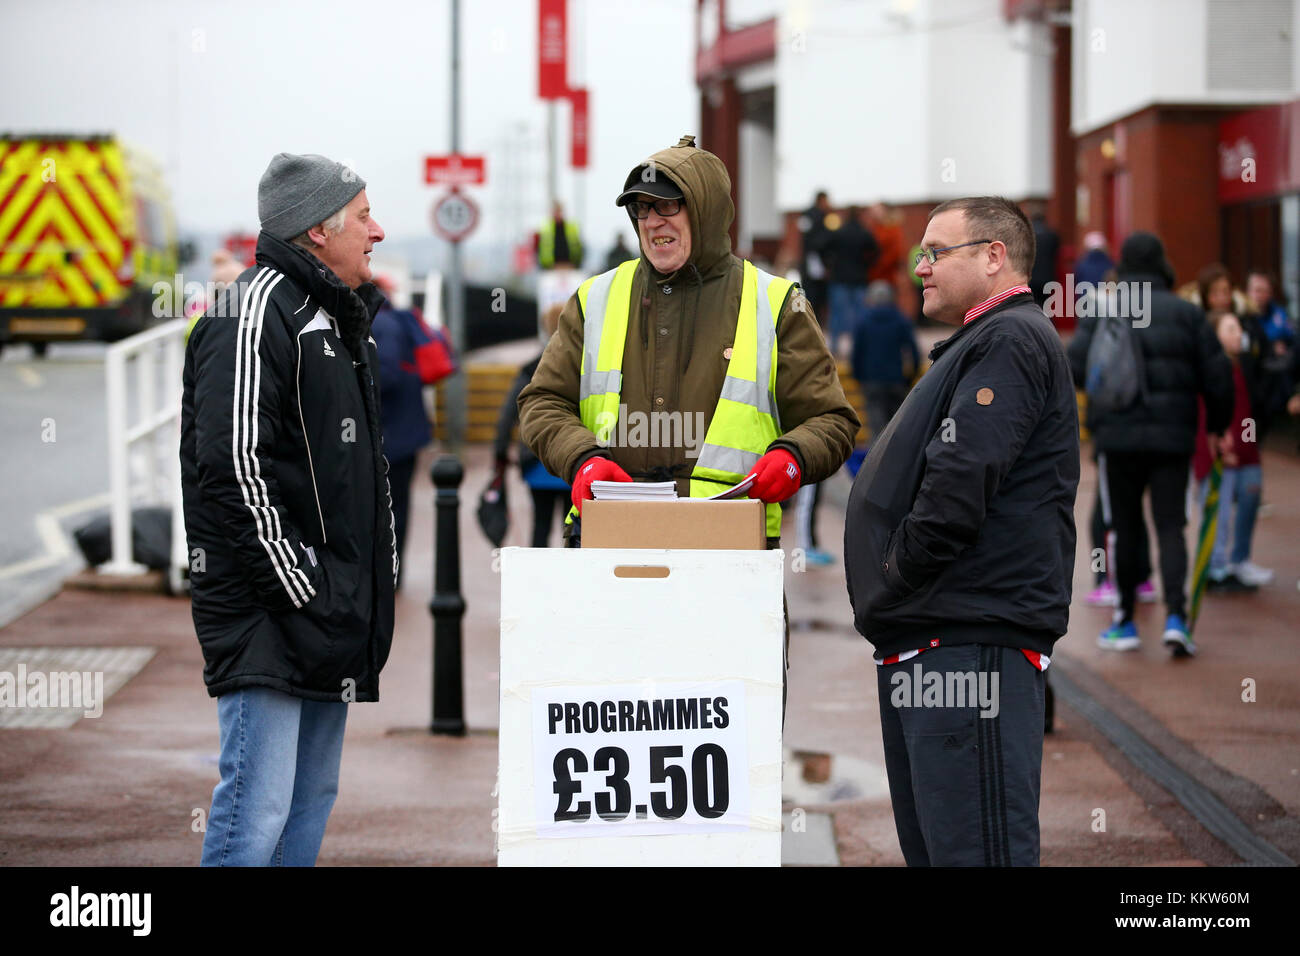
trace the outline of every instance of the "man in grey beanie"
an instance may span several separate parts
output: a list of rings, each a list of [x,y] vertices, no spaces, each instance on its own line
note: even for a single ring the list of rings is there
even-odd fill
[[[220,780],[214,791],[202,852],[202,865],[313,865],[336,793],[348,703],[378,700],[378,676],[391,648],[397,556],[379,417],[378,360],[369,325],[383,298],[370,280],[369,252],[385,233],[371,216],[364,181],[344,165],[318,155],[275,155],[258,185],[258,211],[262,226],[254,265],[227,288],[192,330],[185,357],[181,447],[183,502],[191,564],[192,614],[205,661],[204,680],[217,705],[220,740]]]

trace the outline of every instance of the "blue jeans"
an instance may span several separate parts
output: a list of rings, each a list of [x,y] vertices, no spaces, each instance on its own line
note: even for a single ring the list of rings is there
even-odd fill
[[[347,710],[347,703],[308,701],[272,689],[254,687],[223,694],[218,699],[221,780],[214,790],[201,859],[201,866],[314,866],[336,794]]]
[[[1209,568],[1215,572],[1225,571],[1228,564],[1237,565],[1249,559],[1257,515],[1261,499],[1262,471],[1260,465],[1248,465],[1235,468],[1223,468],[1215,542]],[[1231,552],[1229,552],[1229,533],[1230,523],[1233,527],[1231,538]]]
[[[832,283],[829,287],[829,338],[833,350],[842,334],[854,334],[862,316],[866,312],[865,296],[866,290],[865,286],[840,283]]]

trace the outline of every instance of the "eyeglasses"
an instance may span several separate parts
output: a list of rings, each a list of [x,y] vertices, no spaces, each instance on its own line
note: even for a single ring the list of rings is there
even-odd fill
[[[923,258],[928,260],[931,265],[936,264],[939,254],[960,248],[973,245],[990,243],[996,240],[974,240],[951,246],[935,249],[922,249],[914,258],[914,267],[919,265]]]
[[[660,198],[652,202],[636,201],[627,202],[626,207],[637,220],[643,220],[647,218],[651,209],[661,217],[667,218],[677,214],[680,210],[682,205],[682,198]]]

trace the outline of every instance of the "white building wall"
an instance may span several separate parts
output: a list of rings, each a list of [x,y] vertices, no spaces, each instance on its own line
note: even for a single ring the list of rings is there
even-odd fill
[[[1001,0],[865,0],[852,4],[828,0],[790,0],[779,16],[777,46],[777,201],[783,210],[806,208],[818,187],[827,189],[834,203],[921,202],[972,194],[997,193],[1017,198],[1048,193],[1050,186],[1050,48],[1045,25],[1003,20]]]
[[[771,130],[757,123],[741,122],[739,130],[739,146],[741,174],[739,184],[739,207],[737,211],[738,233],[738,248],[750,250],[755,236],[768,237],[782,235],[783,224],[780,212],[773,201],[776,187],[772,158],[774,150],[774,137]]]
[[[1257,40],[1261,43],[1289,43],[1293,81],[1268,88],[1252,81],[1237,88],[1212,88],[1210,77],[1210,5],[1217,0],[1074,0],[1072,132],[1080,136],[1154,104],[1214,104],[1231,105],[1275,102],[1293,97],[1298,89],[1295,78],[1300,78],[1300,45],[1293,40],[1300,28],[1300,3],[1289,0],[1223,0],[1230,15],[1241,18],[1240,22],[1258,25]]]
[[[1051,73],[1048,40],[1040,28],[1025,21],[1008,24],[999,17],[958,29],[934,29],[930,42],[930,61],[943,85],[931,94],[927,107],[931,156],[926,168],[925,199],[991,194],[1019,198],[1050,193]],[[996,5],[971,0],[963,4],[967,18]],[[936,4],[943,12],[943,22],[956,16],[956,5]]]

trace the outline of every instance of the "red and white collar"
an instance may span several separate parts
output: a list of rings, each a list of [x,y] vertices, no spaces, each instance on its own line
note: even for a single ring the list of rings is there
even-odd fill
[[[963,325],[967,324],[1013,296],[1032,292],[1027,285],[1020,285],[997,294],[989,298],[966,312]]]

